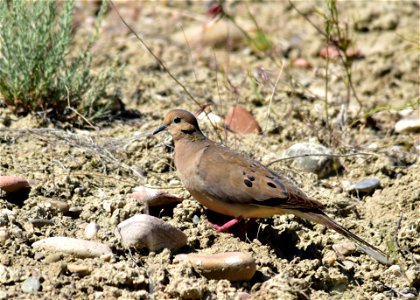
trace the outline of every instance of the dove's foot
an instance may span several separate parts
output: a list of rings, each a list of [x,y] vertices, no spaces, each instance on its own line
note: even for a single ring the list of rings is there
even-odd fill
[[[222,225],[221,226],[213,223],[209,222],[210,225],[215,228],[217,232],[221,232],[226,231],[231,227],[238,223],[242,220],[242,217],[238,217],[229,221]]]

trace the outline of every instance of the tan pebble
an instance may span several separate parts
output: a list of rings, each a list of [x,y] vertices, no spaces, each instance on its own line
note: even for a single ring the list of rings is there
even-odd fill
[[[103,207],[106,212],[111,213],[112,213],[113,209],[113,205],[112,201],[103,201],[102,207]]]
[[[144,214],[138,214],[120,223],[117,227],[115,231],[116,236],[121,239],[121,243],[126,247],[131,247],[140,249],[147,247],[149,250],[154,251],[160,250],[166,248],[173,250],[179,249],[179,248],[187,244],[187,236],[182,231],[158,218]]]
[[[243,32],[244,31],[249,33],[255,30],[255,25],[249,22],[242,20],[235,20],[236,25],[229,20],[223,18],[221,19],[213,20],[204,24],[196,24],[182,30],[172,36],[172,40],[182,45],[188,44],[188,46],[194,48],[204,46],[219,47],[223,47],[227,45],[231,48],[237,48],[241,42],[245,40],[245,36]]]
[[[47,264],[48,264],[56,262],[62,260],[64,256],[63,255],[62,253],[55,253],[51,254],[45,257],[46,258],[42,261]]]
[[[81,213],[83,210],[83,208],[77,206],[73,206],[71,207],[70,207],[68,211],[68,215],[75,216],[73,217],[78,217]]]
[[[351,261],[347,260],[343,260],[341,263],[344,269],[349,270],[350,270],[354,269],[355,265],[355,263]]]
[[[383,273],[387,274],[391,274],[396,276],[400,276],[402,274],[400,266],[396,265],[392,265]]]
[[[227,128],[236,133],[246,134],[250,134],[255,133],[257,134],[261,132],[261,128],[251,113],[244,108],[238,105],[236,105],[230,108],[225,119],[225,124]]]
[[[352,254],[353,253],[354,253],[357,248],[356,244],[350,241],[344,241],[346,242],[339,243],[332,246],[336,253],[343,256],[347,256]]]
[[[113,254],[111,253],[106,253],[108,254],[104,254],[100,256],[100,260],[101,259],[104,261],[108,262],[112,259],[110,258],[113,258]]]
[[[210,254],[182,254],[175,256],[175,261],[186,261],[192,264],[195,269],[208,279],[226,279],[232,281],[241,281],[250,280],[254,275],[256,271],[256,266],[255,261],[250,253],[236,252],[224,252],[226,253]]]
[[[322,259],[322,263],[327,266],[333,266],[337,260],[337,256],[335,252],[333,251],[330,251],[326,252]]]
[[[312,64],[307,60],[303,58],[297,58],[297,59],[293,61],[293,66],[298,68],[309,69],[312,67]]]
[[[325,47],[321,49],[319,53],[320,57],[325,58],[323,59],[330,58],[328,59],[336,58],[340,56],[340,52],[339,51],[336,47],[330,46],[329,47]]]
[[[0,228],[0,243],[2,243],[6,242],[9,238],[9,234],[7,229],[5,228]]]
[[[132,198],[145,204],[151,207],[156,206],[160,206],[167,205],[173,203],[178,203],[182,202],[183,198],[168,193],[158,189],[155,189],[144,186],[140,186],[135,188],[133,193],[131,195]]]
[[[346,56],[350,58],[360,58],[364,56],[360,50],[358,49],[352,48],[350,48],[346,50]]]
[[[102,255],[112,253],[111,249],[108,245],[91,241],[65,237],[51,237],[36,242],[31,245],[35,249],[43,249],[48,251],[61,252],[83,258],[94,257],[99,257]]]
[[[91,222],[86,226],[84,230],[84,234],[85,238],[89,239],[93,239],[96,235],[99,230],[100,226],[94,222]]]
[[[15,192],[25,188],[31,187],[29,183],[26,179],[15,176],[0,176],[0,189],[4,190],[6,192]]]
[[[15,223],[16,217],[16,213],[14,211],[7,209],[2,209],[0,215],[7,217],[8,220],[13,223],[14,221]]]
[[[85,265],[73,264],[69,263],[68,265],[67,263],[67,268],[69,272],[74,273],[78,273],[83,276],[91,273],[91,271],[89,267]]]
[[[66,213],[69,211],[69,204],[63,201],[51,199],[49,199],[46,203],[47,206],[52,207],[60,211],[65,214]]]
[[[240,300],[247,300],[252,298],[251,294],[244,292],[240,292],[237,294],[237,298]]]

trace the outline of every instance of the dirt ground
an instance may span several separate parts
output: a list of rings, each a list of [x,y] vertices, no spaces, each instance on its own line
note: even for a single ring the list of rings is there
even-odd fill
[[[0,195],[0,225],[8,234],[0,242],[0,299],[246,299],[248,293],[252,299],[418,299],[420,284],[420,197],[419,132],[396,132],[394,123],[410,114],[420,119],[419,107],[411,104],[419,100],[419,47],[408,39],[419,40],[419,2],[349,1],[337,4],[341,20],[348,23],[354,48],[360,52],[352,68],[353,82],[359,101],[352,96],[345,115],[347,126],[340,130],[340,108],[347,94],[344,69],[337,58],[329,59],[328,102],[328,121],[325,116],[326,60],[318,55],[326,43],[320,33],[286,1],[245,4],[228,2],[227,9],[238,18],[249,19],[248,9],[274,44],[271,55],[257,53],[245,45],[237,45],[237,50],[180,44],[170,40],[174,34],[199,22],[205,16],[206,4],[171,1],[152,3],[146,2],[117,3],[121,14],[200,104],[211,103],[210,110],[223,118],[231,106],[239,104],[251,111],[263,130],[263,134],[240,135],[212,127],[204,120],[200,121],[203,131],[211,138],[250,155],[266,164],[280,158],[284,150],[296,143],[316,140],[340,154],[360,153],[364,155],[345,155],[339,158],[343,168],[328,178],[319,179],[316,175],[295,170],[282,161],[270,165],[274,170],[292,177],[307,194],[325,204],[327,214],[361,237],[390,255],[396,261],[394,266],[382,265],[360,251],[341,258],[332,247],[347,240],[335,232],[292,216],[279,216],[260,220],[248,229],[245,237],[230,233],[218,233],[208,224],[207,219],[222,222],[224,218],[208,212],[183,189],[174,169],[170,136],[151,136],[150,131],[158,126],[166,112],[176,107],[195,111],[199,108],[118,19],[114,11],[108,13],[98,41],[94,48],[96,67],[110,65],[114,58],[124,64],[121,97],[127,109],[139,112],[138,117],[121,119],[99,125],[97,130],[72,128],[69,124],[58,124],[34,115],[22,117],[10,114],[6,108],[0,108],[0,174],[21,176],[30,180],[32,188],[27,195]],[[116,225],[137,213],[145,213],[147,208],[129,197],[134,188],[146,184],[186,198],[182,203],[150,210],[151,214],[177,227],[188,236],[188,245],[175,252],[138,250],[130,252],[123,248],[114,234]],[[187,266],[174,262],[174,254],[195,252],[216,253],[226,251],[250,252],[257,263],[257,272],[250,281],[209,280]],[[33,249],[31,244],[46,237],[61,236],[84,238],[84,227],[91,222],[96,222],[100,228],[95,240],[110,245],[114,254],[110,260],[95,258],[82,259]],[[306,1],[297,3],[298,9],[323,30],[324,24],[319,12],[327,12],[325,2]],[[345,189],[346,183],[374,177],[380,180],[380,187],[368,195],[353,195]],[[80,4],[80,22],[77,43],[84,44],[82,31],[92,24],[92,6]],[[30,276],[39,280],[42,288],[30,295],[23,292],[22,283]],[[48,204],[53,199],[69,204],[70,212],[64,212]],[[68,272],[68,264],[89,266],[86,274]],[[303,69],[292,62],[301,57],[312,66]]]

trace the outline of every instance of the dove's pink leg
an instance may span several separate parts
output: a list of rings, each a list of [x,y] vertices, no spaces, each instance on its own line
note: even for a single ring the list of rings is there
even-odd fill
[[[218,232],[226,231],[227,230],[234,225],[238,223],[242,220],[242,217],[238,217],[229,221],[221,226],[209,222],[211,226],[215,228],[217,231]]]

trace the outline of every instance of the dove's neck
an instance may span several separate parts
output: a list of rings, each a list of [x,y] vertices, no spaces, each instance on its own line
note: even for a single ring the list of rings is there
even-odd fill
[[[183,138],[175,140],[175,151],[174,160],[176,168],[180,174],[189,172],[189,166],[196,166],[195,162],[198,162],[203,152],[208,146],[211,142],[200,132],[199,134],[194,133],[193,135],[190,135]]]

